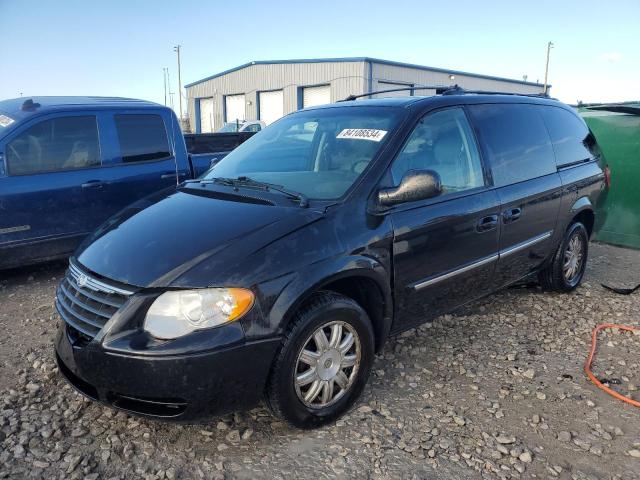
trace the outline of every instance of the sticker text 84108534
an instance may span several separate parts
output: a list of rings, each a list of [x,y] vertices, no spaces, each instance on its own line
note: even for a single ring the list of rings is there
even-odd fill
[[[350,139],[367,140],[376,142],[380,142],[388,132],[384,130],[372,129],[358,129],[352,128],[350,129],[344,129],[338,134],[336,138],[341,139]]]

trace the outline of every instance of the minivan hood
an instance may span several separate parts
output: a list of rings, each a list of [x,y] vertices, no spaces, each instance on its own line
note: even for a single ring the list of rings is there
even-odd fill
[[[172,188],[138,201],[111,218],[82,243],[75,255],[78,262],[87,269],[108,279],[139,287],[164,287],[184,276],[194,267],[233,245],[235,263],[275,240],[321,217],[322,213],[308,209],[251,203],[244,201],[224,200],[203,196],[201,192],[193,192]],[[216,271],[219,275],[226,265],[217,265]],[[182,278],[180,284],[189,284],[189,280]],[[210,285],[193,285],[203,287]]]

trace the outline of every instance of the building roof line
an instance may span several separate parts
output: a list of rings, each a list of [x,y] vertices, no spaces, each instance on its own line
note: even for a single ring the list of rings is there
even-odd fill
[[[473,73],[457,70],[440,68],[374,58],[370,57],[343,57],[341,58],[298,59],[278,60],[264,60],[252,61],[193,82],[185,85],[185,89],[196,85],[245,68],[255,65],[284,64],[321,63],[333,63],[366,62],[414,69],[428,71],[458,75],[463,75],[478,78],[501,81],[523,85],[535,86],[539,87],[543,84],[502,77]]]

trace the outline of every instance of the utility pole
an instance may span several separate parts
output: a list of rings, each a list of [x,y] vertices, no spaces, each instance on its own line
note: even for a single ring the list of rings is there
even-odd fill
[[[164,91],[164,105],[167,106],[167,67],[163,67],[163,71]]]
[[[178,87],[179,107],[180,121],[182,122],[183,115],[182,110],[182,97],[181,76],[180,53],[180,49],[181,47],[182,46],[178,45],[174,47],[174,51],[177,53],[178,75]]]
[[[544,88],[543,93],[546,95],[548,91],[548,70],[549,66],[550,50],[554,47],[553,43],[549,40],[547,48],[546,63],[545,71],[544,84]]]

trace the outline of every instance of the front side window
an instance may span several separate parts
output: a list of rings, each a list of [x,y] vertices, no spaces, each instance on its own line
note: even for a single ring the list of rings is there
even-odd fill
[[[487,151],[493,174],[494,184],[498,187],[517,183],[550,174],[557,171],[554,154],[546,127],[536,105],[522,104],[483,104],[468,106],[479,132],[481,140]]]
[[[171,156],[165,126],[161,116],[157,115],[119,114],[115,116],[115,122],[121,151],[122,163],[153,161],[167,158]]]
[[[444,194],[458,192],[484,186],[484,179],[480,158],[472,132],[464,111],[460,108],[451,108],[426,115],[416,127],[402,150],[392,165],[391,171],[394,185],[399,185],[404,175],[411,170],[433,170],[440,175]]]
[[[539,109],[546,125],[550,136],[555,154],[557,167],[560,167],[591,159],[599,155],[595,138],[586,125],[578,116],[562,108],[550,106],[540,106]]]
[[[280,185],[291,190],[302,193],[311,199],[327,200],[340,198],[351,187],[387,141],[404,113],[403,109],[388,107],[350,107],[330,108],[296,113],[283,118],[253,136],[223,159],[206,175],[205,179],[248,177],[255,180]]]
[[[97,123],[95,116],[73,116],[52,119],[43,121],[29,128],[7,144],[5,155],[10,175],[21,175],[96,167],[100,165],[100,158]]]

